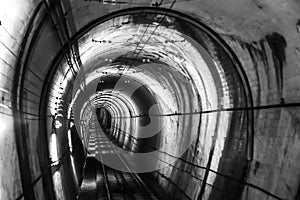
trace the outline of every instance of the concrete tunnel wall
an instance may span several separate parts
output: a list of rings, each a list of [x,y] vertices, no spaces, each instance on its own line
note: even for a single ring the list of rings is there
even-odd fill
[[[1,2],[1,69],[1,93],[2,97],[1,108],[1,119],[6,125],[6,129],[1,135],[0,155],[1,161],[0,178],[0,198],[14,199],[23,193],[19,165],[18,157],[28,155],[29,174],[32,182],[40,175],[47,162],[48,157],[42,161],[38,159],[39,147],[45,151],[42,146],[36,146],[37,137],[41,134],[38,128],[38,121],[31,119],[39,116],[39,97],[51,62],[61,47],[57,41],[54,31],[49,19],[43,22],[43,29],[37,40],[32,38],[42,17],[46,12],[43,4],[34,21],[32,27],[28,27],[29,22],[34,16],[34,12],[41,3],[37,1],[16,1]],[[174,5],[172,9],[185,13],[206,24],[221,36],[236,54],[245,71],[251,87],[253,98],[254,106],[259,106],[279,104],[283,99],[285,104],[298,103],[300,99],[299,84],[300,69],[299,64],[300,55],[299,44],[300,37],[299,32],[299,3],[292,1],[277,1],[232,1],[228,2],[202,1],[179,2]],[[299,146],[299,107],[280,107],[268,109],[258,109],[254,111],[254,156],[249,166],[249,175],[245,180],[283,198],[290,199],[299,198],[299,159],[300,155]],[[71,36],[91,21],[111,12],[128,7],[127,5],[104,5],[98,2],[72,1],[65,4],[67,18],[75,23],[70,25]],[[13,87],[13,82],[19,78],[15,76],[15,70],[21,67],[20,74],[26,73],[24,88],[34,92],[27,92],[27,98],[23,95],[23,112],[33,113],[38,116],[32,116],[24,113],[25,118],[30,118],[26,122],[28,128],[26,133],[14,128],[12,113],[19,109],[19,102],[11,103],[12,99],[21,97],[21,93],[16,91],[19,87]],[[42,178],[34,185],[34,192],[37,200],[44,198]],[[243,198],[256,199],[266,197],[258,192],[245,189],[243,193]],[[180,180],[174,171],[175,184],[185,187],[193,183],[184,176]],[[15,143],[21,143],[26,144],[27,152],[17,152]],[[31,40],[35,43],[34,48],[27,52]],[[22,66],[27,55],[31,55],[26,65]],[[171,186],[164,185],[167,191],[172,192]],[[135,1],[141,3],[149,5],[149,1]],[[16,123],[18,115],[13,115]],[[169,7],[171,3],[162,6]],[[193,195],[192,191],[187,195]],[[72,9],[68,8],[68,3]],[[38,78],[33,73],[37,74]]]

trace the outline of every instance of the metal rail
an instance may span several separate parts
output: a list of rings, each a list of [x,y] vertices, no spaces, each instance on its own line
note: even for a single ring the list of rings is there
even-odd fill
[[[139,187],[144,193],[145,194],[147,195],[149,199],[157,199],[153,193],[146,187],[142,180],[138,177],[136,173],[133,173],[131,169],[130,168],[127,163],[121,156],[117,151],[115,146],[110,140],[109,143],[114,152],[116,153],[127,169],[130,173],[135,182],[137,183]]]
[[[104,178],[105,186],[106,191],[108,200],[109,200],[113,199],[111,198],[111,194],[109,189],[109,185],[108,181],[106,168],[104,164],[103,165],[103,160],[102,155],[100,152],[101,165],[103,173]],[[95,127],[96,131],[98,128]],[[97,134],[97,131],[96,132]]]
[[[91,122],[91,129],[93,129],[91,136],[95,142],[95,146],[99,145],[101,141],[105,141],[108,146],[106,146],[116,154],[127,168],[129,172],[122,172],[108,167],[103,164],[103,157],[101,154],[101,148],[99,154],[100,161],[98,166],[93,170],[96,170],[96,175],[94,180],[96,183],[96,194],[91,196],[98,200],[104,199],[111,200],[117,199],[132,200],[159,200],[154,194],[140,178],[134,173],[130,169],[125,161],[118,153],[115,148],[113,143],[108,140],[103,140],[100,135],[96,135],[96,134],[100,128],[95,126],[95,123]],[[89,193],[89,191],[81,191],[82,193],[78,195],[78,199],[81,200],[88,199],[84,195]],[[94,159],[90,154],[87,159]],[[94,173],[90,171],[85,172],[92,174]],[[103,134],[103,138],[107,138],[104,136]]]

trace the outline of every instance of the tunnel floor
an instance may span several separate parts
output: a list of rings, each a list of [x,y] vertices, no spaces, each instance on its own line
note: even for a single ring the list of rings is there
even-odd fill
[[[148,177],[146,182],[136,173],[125,172],[117,170],[107,166],[100,161],[104,154],[111,154],[111,156],[119,156],[111,141],[99,131],[98,132],[94,122],[89,129],[95,132],[91,134],[88,147],[88,154],[85,162],[83,179],[77,199],[82,200],[149,200],[168,199],[169,197],[161,190],[152,177],[146,174],[140,174],[144,177]],[[124,160],[120,157],[119,161],[124,163]],[[94,134],[99,132],[101,134]]]

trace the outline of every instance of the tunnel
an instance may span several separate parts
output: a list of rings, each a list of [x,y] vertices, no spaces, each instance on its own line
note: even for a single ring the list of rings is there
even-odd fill
[[[225,1],[207,0],[12,0],[8,1],[0,0],[0,200],[124,200],[167,200],[300,200],[300,2],[289,0],[250,0],[246,1],[232,0]]]

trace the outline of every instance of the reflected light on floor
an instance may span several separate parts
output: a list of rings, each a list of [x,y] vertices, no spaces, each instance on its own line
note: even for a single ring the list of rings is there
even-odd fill
[[[58,157],[57,142],[57,137],[55,133],[52,133],[50,143],[50,152],[51,160],[52,164],[51,164],[52,166],[60,164],[59,163]]]
[[[78,185],[78,177],[77,176],[75,164],[74,158],[71,154],[70,158],[71,160],[71,164],[72,168],[75,181],[76,185]]]
[[[54,187],[56,198],[57,199],[65,199],[63,190],[62,183],[61,175],[59,171],[55,171],[57,172],[54,172],[53,176],[53,180],[55,187]]]

